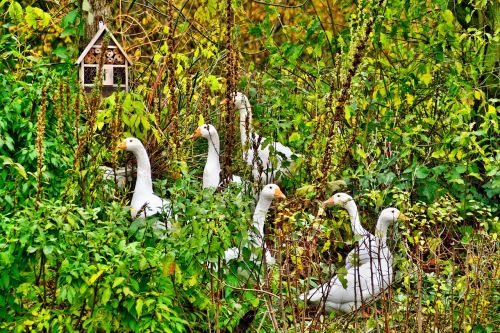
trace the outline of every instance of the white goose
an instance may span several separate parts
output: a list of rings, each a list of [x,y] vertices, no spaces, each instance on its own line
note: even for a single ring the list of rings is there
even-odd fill
[[[220,184],[220,177],[221,167],[219,158],[220,154],[220,141],[218,133],[214,126],[210,124],[203,124],[197,128],[191,138],[194,139],[201,137],[206,138],[208,142],[208,149],[207,160],[203,174],[203,188],[218,188]],[[242,180],[239,176],[233,175],[231,181],[235,183],[241,184]]]
[[[246,163],[252,167],[252,173],[254,180],[259,181],[263,184],[267,184],[276,180],[280,174],[292,174],[293,167],[295,162],[291,156],[301,156],[297,154],[294,154],[292,150],[279,142],[272,142],[263,146],[265,138],[254,132],[252,125],[252,110],[248,99],[242,92],[236,92],[233,97],[233,101],[240,114],[240,136],[243,149],[243,157]],[[275,166],[270,159],[270,146],[272,146],[277,155],[277,162]],[[263,173],[259,172],[258,163],[259,158],[263,168]],[[254,156],[254,145],[258,143],[257,150],[258,156]],[[227,103],[226,99],[223,103]]]
[[[145,148],[140,140],[130,136],[117,146],[118,149],[129,151],[133,153],[137,161],[137,175],[135,187],[131,203],[131,212],[132,218],[151,216],[161,212],[166,213],[169,218],[172,212],[165,206],[170,205],[170,201],[159,197],[153,193],[151,170],[149,158]],[[159,222],[155,222],[154,227],[157,229],[165,229],[164,223]]]
[[[370,254],[370,248],[375,245],[375,239],[373,235],[363,228],[360,221],[358,210],[353,198],[349,195],[345,193],[336,193],[326,201],[323,204],[324,207],[335,205],[341,206],[346,209],[349,215],[351,223],[351,228],[354,235],[360,238],[355,248],[349,252],[346,258],[346,268],[348,269],[354,265],[361,265],[369,261],[371,257]]]
[[[347,281],[345,289],[337,276],[333,277],[330,281],[304,294],[305,300],[312,303],[317,303],[324,302],[326,312],[336,311],[347,312],[354,311],[374,298],[389,287],[392,281],[393,273],[392,266],[393,258],[391,253],[386,244],[387,232],[388,226],[398,219],[407,219],[397,208],[387,208],[382,211],[377,222],[375,242],[377,250],[369,261],[359,266],[354,266],[349,268],[345,277]]]
[[[264,242],[264,227],[267,213],[274,198],[275,199],[286,199],[286,196],[282,192],[278,185],[272,184],[268,184],[263,187],[253,215],[253,229],[249,234],[249,240],[253,247],[258,248],[263,246]],[[228,262],[239,257],[240,252],[238,248],[234,247],[225,251],[225,261]],[[265,250],[266,262],[271,265],[273,265],[275,261],[267,248]]]

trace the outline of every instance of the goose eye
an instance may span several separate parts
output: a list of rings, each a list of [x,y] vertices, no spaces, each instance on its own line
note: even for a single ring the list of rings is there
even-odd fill
[[[391,211],[394,215],[395,211],[394,210]]]
[[[129,142],[133,142],[132,138],[131,140],[130,138]]]

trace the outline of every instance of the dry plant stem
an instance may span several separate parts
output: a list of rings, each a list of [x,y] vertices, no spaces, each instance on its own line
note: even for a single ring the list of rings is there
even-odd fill
[[[190,108],[189,110],[190,105],[190,101],[189,101],[191,94],[191,78],[190,76],[186,78],[185,95],[185,117],[188,118],[190,113]]]
[[[115,145],[119,140],[120,133],[119,128],[120,123],[122,106],[118,97],[118,95],[115,95],[115,106],[116,104],[115,112],[113,112],[113,118],[111,124],[111,147],[110,147],[112,154],[112,164],[114,179],[114,185],[115,195],[118,189],[117,186],[116,172],[117,168],[117,151]],[[127,173],[125,176],[127,177]]]
[[[59,85],[59,89],[58,102],[59,108],[58,106],[59,113],[57,114],[56,115],[58,119],[57,118],[57,123],[59,131],[62,133],[63,133],[63,121],[62,116],[63,118],[64,97],[64,84],[61,82]]]
[[[235,138],[234,108],[232,103],[226,103],[225,116],[223,119],[224,124],[220,124],[226,128],[225,136],[225,140],[227,143],[223,154],[222,163],[221,181],[222,187],[225,187],[230,181],[232,177],[232,156]],[[231,101],[235,90],[237,67],[236,69],[235,55],[232,43],[232,29],[234,22],[234,14],[232,8],[232,0],[226,0],[226,35],[227,63],[228,61],[226,76],[226,96],[227,100]]]
[[[267,312],[269,315],[270,316],[273,327],[276,332],[280,332],[279,325],[274,312],[274,306],[273,308],[271,297],[268,295],[266,295],[265,300],[266,300]]]
[[[38,157],[37,166],[37,190],[35,203],[37,208],[40,199],[43,188],[42,181],[42,173],[44,157],[43,147],[43,143],[45,134],[45,128],[47,103],[47,99],[46,86],[42,90],[40,111],[39,111],[37,119],[37,137],[36,144]]]
[[[470,259],[470,255],[472,246],[473,245],[469,243],[467,247],[467,254],[465,260],[465,270],[464,274],[465,278],[465,289],[463,297],[463,305],[460,320],[461,325],[463,330],[466,331],[467,325],[467,321],[465,311],[468,306],[468,300],[470,288],[469,269],[469,265],[467,264]]]
[[[75,100],[74,108],[75,112],[74,127],[74,136],[75,140],[79,145],[79,136],[80,116],[80,99],[79,94],[77,94]]]
[[[378,14],[378,10],[382,9],[385,3],[385,0],[380,0],[373,4],[374,11],[365,27],[365,31],[362,32],[362,38],[357,45],[356,48],[351,66],[348,71],[345,81],[341,85],[341,91],[337,101],[334,113],[333,123],[330,127],[329,132],[327,137],[327,141],[321,165],[321,175],[320,184],[318,192],[319,197],[323,196],[325,186],[331,167],[332,162],[333,146],[336,133],[337,124],[343,117],[345,105],[350,100],[352,86],[351,86],[353,78],[357,72],[368,44],[368,39],[373,27],[374,21]]]
[[[175,93],[175,70],[173,61],[173,57],[175,48],[174,33],[174,24],[173,7],[172,0],[169,0],[167,8],[167,17],[169,29],[167,37],[168,52],[167,57],[168,83],[168,87],[169,91],[171,118],[172,118],[171,125],[172,126],[171,131],[175,143],[179,142],[178,141],[178,136],[179,118],[177,101]]]
[[[421,333],[423,328],[422,307],[422,282],[423,276],[421,267],[422,259],[422,255],[420,250],[420,246],[418,243],[416,248],[418,261],[418,265],[417,272],[418,276],[417,287],[418,296],[417,305],[417,325],[418,333]]]

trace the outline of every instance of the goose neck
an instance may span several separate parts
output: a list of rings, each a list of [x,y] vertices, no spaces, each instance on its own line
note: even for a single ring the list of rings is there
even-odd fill
[[[353,200],[347,202],[344,206],[348,213],[350,218],[351,225],[352,231],[353,229],[354,234],[361,235],[363,235],[367,233],[367,232],[362,226],[360,221],[359,214],[357,207]]]
[[[208,157],[211,157],[212,159],[216,157],[217,161],[219,160],[220,150],[220,142],[218,134],[215,132],[210,132],[210,136],[207,138],[208,144]]]
[[[151,168],[149,158],[145,149],[144,148],[137,150],[133,151],[135,157],[137,161],[137,176],[136,181],[135,192],[142,192],[151,193],[153,192],[151,172]]]
[[[387,231],[389,226],[389,222],[379,218],[379,219],[376,226],[375,234],[377,239],[381,244],[381,245],[385,245],[386,244],[387,236]]]
[[[219,157],[220,153],[220,143],[219,138],[216,132],[211,132],[209,137],[207,138],[208,144],[208,151],[206,164],[204,169],[203,178],[203,187],[206,188],[212,187],[216,189],[219,184],[220,172],[221,170]]]
[[[263,241],[264,233],[264,227],[266,216],[271,204],[271,200],[264,198],[260,197],[258,203],[257,203],[253,217],[253,225],[255,229],[256,229],[258,233],[257,237],[259,242]]]
[[[245,103],[242,103],[237,105],[240,115],[240,131],[241,141],[242,143],[246,143],[248,139],[248,135],[250,134],[252,126],[252,111],[250,106]]]

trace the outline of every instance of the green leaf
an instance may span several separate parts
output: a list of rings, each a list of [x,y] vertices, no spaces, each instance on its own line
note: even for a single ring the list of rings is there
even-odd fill
[[[42,9],[35,7],[28,6],[27,8],[26,6],[26,12],[25,19],[29,26],[30,26],[36,29],[39,28],[43,28],[47,26],[50,22],[51,18],[49,14],[44,12]]]
[[[76,35],[76,29],[74,28],[66,28],[61,32],[60,37],[63,38],[64,38],[68,36],[72,36]]]
[[[429,172],[428,168],[424,166],[423,166],[416,169],[415,174],[416,178],[421,179],[423,179],[427,177]]]
[[[121,284],[126,279],[123,277],[118,277],[114,280],[112,288],[115,288]]]
[[[300,140],[300,136],[301,137],[299,133],[298,132],[294,132],[290,135],[289,140],[289,142],[292,142]]]
[[[8,12],[10,16],[14,21],[18,22],[22,20],[23,10],[21,6],[18,2],[14,1],[12,1],[8,9]]]
[[[442,13],[443,19],[444,19],[446,23],[451,24],[453,22],[454,18],[454,16],[451,10],[447,9]]]
[[[75,9],[71,11],[68,14],[64,16],[61,22],[61,26],[64,28],[68,28],[67,27],[72,25],[75,23],[79,13],[79,9]]]
[[[24,168],[21,164],[17,163],[14,162],[11,158],[4,156],[0,156],[0,160],[2,161],[2,165],[9,165],[13,167],[17,172],[20,175],[25,179],[27,179],[27,174]]]
[[[67,59],[68,57],[68,51],[66,47],[62,46],[58,46],[53,52],[56,56],[62,59]]]
[[[342,285],[344,289],[347,288],[347,281],[346,277],[347,273],[348,273],[346,268],[344,267],[342,267],[337,270],[337,274],[338,278]]]
[[[105,305],[109,300],[111,296],[111,288],[106,288],[103,293],[102,296],[101,300],[102,304],[104,304]]]
[[[182,33],[186,31],[189,26],[189,22],[184,22],[178,25],[178,29],[179,33]]]
[[[137,318],[139,318],[140,317],[142,313],[142,309],[144,304],[142,300],[143,299],[138,299],[136,302],[135,308],[137,313]]]

